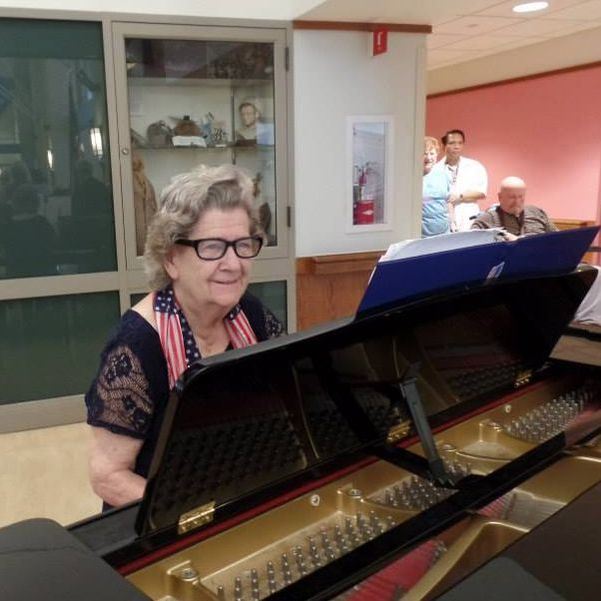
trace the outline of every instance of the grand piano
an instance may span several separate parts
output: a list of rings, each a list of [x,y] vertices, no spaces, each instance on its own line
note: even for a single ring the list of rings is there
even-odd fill
[[[551,359],[551,352],[598,272],[583,265],[569,273],[528,274],[497,281],[458,286],[379,305],[356,317],[198,362],[182,375],[170,399],[143,501],[63,528],[41,521],[17,524],[0,531],[0,552],[35,549],[35,531],[54,529],[62,553],[70,539],[77,556],[69,565],[99,563],[98,577],[92,568],[83,580],[70,568],[62,578],[44,577],[44,598],[152,599],[156,601],[279,601],[331,599],[350,601],[433,599],[470,585],[471,580],[525,540],[536,544],[536,535],[591,492],[601,499],[601,370],[595,366]],[[0,570],[0,592],[21,565],[32,571],[32,563],[14,561],[8,574]],[[513,558],[513,572],[502,562],[495,576],[515,583],[518,564]],[[71,591],[71,597],[50,593],[50,581]],[[50,554],[54,534],[49,533],[42,546]],[[27,532],[27,544],[18,545],[23,527]],[[532,575],[530,586],[547,586]],[[100,593],[110,583],[112,593]]]

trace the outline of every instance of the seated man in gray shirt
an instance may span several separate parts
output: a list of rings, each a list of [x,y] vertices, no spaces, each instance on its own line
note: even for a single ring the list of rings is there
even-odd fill
[[[498,194],[499,204],[490,208],[475,219],[471,227],[473,229],[487,229],[497,227],[504,228],[506,240],[514,240],[519,236],[557,231],[557,228],[542,209],[531,205],[524,205],[526,189],[525,183],[522,179],[512,176],[502,180]],[[585,324],[593,324],[601,327],[601,269],[597,266],[598,274],[593,284],[576,313],[573,321]]]
[[[526,185],[522,179],[511,175],[502,180],[498,194],[499,203],[478,216],[471,225],[471,229],[486,229],[496,227],[504,228],[507,232],[513,236],[544,233],[558,230],[545,212],[546,211],[532,205],[525,205]]]

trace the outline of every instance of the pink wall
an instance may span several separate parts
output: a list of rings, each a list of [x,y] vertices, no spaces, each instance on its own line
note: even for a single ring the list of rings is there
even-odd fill
[[[527,202],[544,208],[551,217],[569,219],[589,219],[597,221],[601,220],[601,65],[590,68],[432,98],[427,101],[426,134],[439,137],[448,129],[455,128],[463,129],[466,133],[465,155],[480,160],[488,170],[489,178],[488,205],[496,201],[496,193],[500,180],[507,175],[518,175],[528,183]]]

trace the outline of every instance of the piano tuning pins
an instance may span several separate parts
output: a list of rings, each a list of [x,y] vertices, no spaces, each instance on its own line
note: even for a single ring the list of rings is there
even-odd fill
[[[590,397],[590,390],[583,386],[578,389],[562,394],[548,402],[543,404],[512,420],[504,427],[507,434],[518,439],[533,443],[541,443],[564,431],[569,422],[582,412],[586,402]]]
[[[217,597],[219,601],[226,601],[225,588],[221,585],[220,584],[217,588]]]
[[[275,569],[274,565],[272,561],[268,561],[267,564],[267,575],[268,579],[271,578],[275,578]]]
[[[378,501],[390,507],[397,508],[401,508],[414,511],[426,509],[449,496],[455,491],[452,489],[439,487],[427,480],[416,476],[411,476],[390,487],[385,489]],[[450,463],[446,462],[445,466],[454,479],[459,479],[469,474],[470,467],[457,462]]]
[[[234,600],[237,601],[243,601],[242,594],[242,582],[240,577],[236,577],[234,583]]]
[[[264,564],[260,571],[254,568],[235,578],[232,595],[227,594],[222,586],[217,587],[217,597],[219,601],[258,601],[289,585],[294,581],[319,568],[394,527],[398,524],[392,515],[380,516],[372,509],[365,512],[358,512],[353,516],[346,516],[341,520],[328,524],[305,536],[303,540],[282,553],[278,561],[271,559]],[[415,503],[416,494],[425,504],[435,499],[434,487],[428,482],[420,478],[412,477],[400,482],[385,491],[383,499],[397,503]]]
[[[292,583],[292,575],[291,571],[288,557],[287,553],[283,553],[281,557],[281,568],[283,580],[285,585]]]
[[[267,583],[269,594],[273,593],[277,590],[277,586],[275,568],[273,561],[268,561],[266,570],[267,574]]]

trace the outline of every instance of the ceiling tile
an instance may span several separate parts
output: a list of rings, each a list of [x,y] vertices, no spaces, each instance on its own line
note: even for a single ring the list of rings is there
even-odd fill
[[[512,38],[513,41],[502,45],[495,49],[492,49],[492,52],[487,52],[487,54],[494,53],[499,53],[533,44],[548,41],[549,37],[537,37],[532,36],[528,37],[516,37]]]
[[[531,19],[545,18],[552,12],[579,4],[586,0],[549,0],[550,5],[546,10],[529,13],[520,13],[519,16],[524,18]],[[517,13],[512,10],[515,5],[519,3],[519,0],[508,0],[508,1],[500,3],[492,7],[479,11],[473,11],[479,15],[506,17],[515,17]],[[523,0],[524,2],[530,0]]]
[[[499,29],[523,21],[518,18],[514,19],[501,17],[466,16],[435,27],[433,31],[436,33],[472,35],[478,35]]]
[[[601,20],[601,0],[590,0],[565,9],[551,12],[547,18],[552,19],[583,20],[581,21],[597,20]]]
[[[372,0],[368,2],[364,0],[326,0],[298,17],[300,19],[372,22],[421,23],[433,24],[447,20],[455,15],[467,15],[492,6],[499,2],[494,0],[431,0]]]
[[[367,14],[375,14],[387,20],[395,20],[399,22],[413,22],[417,20],[421,20],[426,16],[430,18],[436,18],[440,15],[454,14],[460,16],[468,15],[490,7],[498,3],[493,0],[454,0],[450,2],[446,0],[373,0],[369,2],[362,0],[329,0],[326,5],[337,4],[340,8],[344,7],[348,10],[355,7]]]
[[[427,47],[432,49],[447,45],[464,39],[464,36],[457,34],[430,34],[427,38]]]
[[[441,62],[457,62],[461,60],[469,60],[478,56],[478,52],[474,51],[467,51],[440,49],[437,49],[428,51],[428,64],[432,61],[440,63]]]
[[[597,21],[592,21],[590,22],[581,22],[577,25],[572,25],[568,27],[546,35],[544,36],[547,38],[566,36],[583,31],[588,29],[592,29],[599,28],[599,38],[601,41],[601,22]]]
[[[482,35],[484,36],[474,36],[446,46],[445,49],[452,50],[487,50],[497,48],[516,41],[516,37],[506,36]]]
[[[440,13],[440,14],[432,16],[429,21],[429,22],[434,28],[448,22],[453,21],[461,17],[463,15],[453,13],[452,15],[445,13]]]
[[[581,21],[570,21],[547,19],[540,18],[526,21],[505,27],[498,31],[498,33],[504,35],[525,37],[532,36],[545,36],[569,27],[581,25]]]

